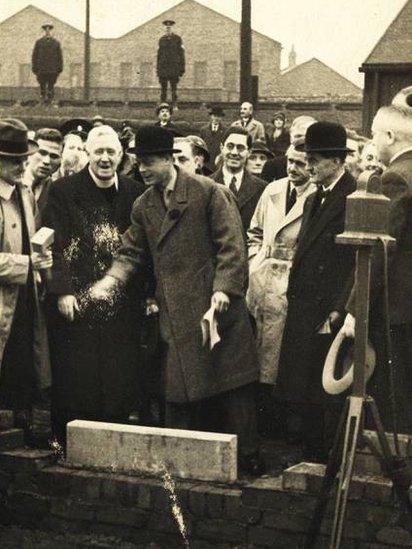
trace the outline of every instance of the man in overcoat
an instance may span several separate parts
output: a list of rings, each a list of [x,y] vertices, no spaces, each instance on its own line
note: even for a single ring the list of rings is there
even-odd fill
[[[231,127],[226,132],[222,140],[221,148],[221,152],[223,163],[222,167],[210,176],[216,182],[222,184],[231,190],[237,200],[240,213],[245,234],[249,227],[254,212],[260,197],[266,186],[266,182],[251,174],[246,169],[246,165],[252,144],[252,139],[246,129],[238,127]]]
[[[321,383],[324,360],[332,339],[332,333],[340,323],[351,286],[356,252],[351,247],[338,245],[335,241],[336,235],[344,231],[346,197],[356,189],[356,181],[344,169],[344,161],[347,153],[346,132],[343,126],[328,122],[317,122],[309,127],[306,134],[304,147],[311,179],[319,189],[307,198],[297,247],[290,273],[287,293],[288,309],[281,348],[276,393],[277,397],[290,407],[289,424],[291,430],[297,428],[295,422],[301,423],[301,435],[305,444],[305,459],[325,460],[340,410],[339,404],[327,399]]]
[[[49,23],[42,25],[45,35],[36,41],[32,54],[32,72],[35,74],[40,85],[40,91],[42,100],[46,103],[50,103],[54,97],[54,86],[60,73],[63,71],[63,57],[60,42],[51,35],[53,25]]]
[[[222,108],[218,106],[211,107],[209,112],[210,118],[210,122],[200,128],[200,136],[205,142],[208,148],[210,156],[207,166],[212,172],[216,171],[216,166],[215,162],[216,158],[220,153],[220,148],[222,140],[227,128],[222,122],[222,118],[226,115],[225,114]]]
[[[133,281],[108,303],[95,303],[89,296],[89,287],[100,278],[110,264],[114,253],[120,243],[120,236],[128,226],[133,203],[144,190],[143,184],[116,173],[121,158],[122,148],[116,132],[110,126],[99,126],[90,131],[86,142],[89,164],[78,173],[52,183],[43,217],[45,224],[56,231],[53,252],[55,260],[49,285],[50,300],[48,310],[51,358],[53,373],[52,412],[53,432],[58,441],[64,445],[66,423],[74,418],[101,421],[126,422],[131,411],[136,409],[137,393],[139,389],[139,354],[140,310],[142,295],[142,281]]]
[[[412,383],[411,367],[412,363],[412,128],[412,108],[388,106],[378,110],[372,125],[373,143],[375,144],[379,161],[388,166],[382,176],[382,192],[390,199],[389,232],[396,240],[396,246],[389,251],[388,280],[390,334],[392,349],[392,365],[395,387],[395,404],[398,432],[412,434],[412,405],[411,401]],[[377,404],[385,429],[390,432],[393,428],[388,366],[388,350],[386,346],[387,337],[385,332],[384,311],[384,275],[382,250],[375,250],[372,272],[370,298],[370,337],[377,354],[375,373],[369,383],[369,389]],[[355,316],[355,291],[353,291],[347,309]],[[412,87],[409,92],[412,98]]]
[[[175,21],[169,20],[165,20],[163,24],[166,30],[165,34],[160,38],[158,47],[157,58],[157,73],[159,81],[161,85],[161,102],[167,101],[167,94],[168,82],[170,82],[172,102],[175,106],[177,102],[177,85],[180,77],[184,76],[185,70],[185,54],[182,40],[180,36],[172,32],[172,26],[175,25]]]
[[[46,328],[39,301],[44,271],[52,266],[52,252],[41,253],[33,252],[30,240],[38,227],[37,209],[32,192],[22,183],[26,159],[38,149],[36,143],[28,140],[26,127],[21,121],[13,119],[2,119],[0,123],[0,299],[1,306],[0,341],[0,406],[15,410],[15,425],[24,429],[25,443],[32,444],[31,417],[32,407],[41,396],[42,391],[50,387],[50,374]]]
[[[257,140],[266,142],[266,134],[265,130],[264,125],[253,116],[254,109],[252,103],[248,102],[243,102],[240,107],[240,118],[234,122],[233,122],[232,126],[238,128],[245,128],[251,137],[253,142]]]
[[[256,352],[244,297],[247,266],[240,218],[232,194],[202,176],[189,174],[175,167],[173,163],[173,137],[167,130],[151,126],[139,128],[136,138],[136,151],[141,175],[149,189],[135,202],[132,213],[132,224],[123,236],[123,243],[107,275],[93,287],[96,297],[104,298],[148,262],[153,261],[156,283],[156,298],[159,306],[160,332],[164,347],[163,373],[166,404],[166,425],[170,427],[230,432],[239,436],[240,464],[247,472],[257,472],[256,415],[254,397],[254,383],[257,379]],[[210,350],[209,341],[202,345],[201,319],[212,305],[216,310],[220,342]]]

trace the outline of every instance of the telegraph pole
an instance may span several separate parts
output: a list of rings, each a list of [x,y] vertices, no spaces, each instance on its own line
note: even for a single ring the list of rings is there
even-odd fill
[[[90,0],[86,0],[85,29],[84,54],[84,100],[89,102],[90,98]]]
[[[251,77],[252,38],[251,37],[251,0],[242,0],[242,10],[240,36],[240,101],[250,101],[252,92]]]

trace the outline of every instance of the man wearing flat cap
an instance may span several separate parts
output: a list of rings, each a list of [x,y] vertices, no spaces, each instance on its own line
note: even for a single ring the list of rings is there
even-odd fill
[[[37,143],[28,140],[26,127],[21,121],[13,119],[1,119],[0,124],[0,293],[1,312],[0,335],[0,407],[15,410],[15,425],[24,429],[25,443],[32,444],[31,421],[32,406],[41,396],[43,390],[50,386],[50,371],[48,359],[47,334],[39,303],[39,290],[42,277],[46,270],[52,266],[52,252],[37,253],[32,250],[31,239],[37,228],[37,212],[33,193],[22,183],[26,159],[37,150]]]
[[[173,111],[172,107],[169,103],[165,102],[161,102],[156,108],[156,113],[158,120],[155,124],[157,126],[169,128],[173,128],[175,125],[171,119]]]
[[[161,85],[161,102],[167,101],[167,93],[168,83],[170,83],[172,103],[176,106],[177,102],[177,85],[180,77],[184,76],[185,70],[185,54],[182,40],[180,36],[172,32],[172,27],[176,23],[171,20],[164,20],[163,24],[166,30],[165,34],[160,38],[158,47],[157,58],[157,73],[159,81]]]
[[[288,309],[280,354],[277,384],[277,396],[289,411],[288,417],[289,435],[303,439],[305,459],[325,461],[340,411],[340,402],[335,402],[324,393],[321,380],[324,361],[334,333],[340,326],[345,305],[350,292],[355,261],[355,253],[351,246],[342,246],[336,243],[335,236],[344,231],[346,197],[356,189],[356,183],[353,177],[345,171],[344,164],[347,152],[345,127],[329,122],[316,122],[307,129],[304,144],[295,148],[305,151],[311,182],[316,184],[318,190],[306,199],[297,246],[290,273],[287,293]]]
[[[36,77],[40,85],[41,100],[47,104],[51,102],[54,97],[54,87],[57,79],[63,68],[63,57],[60,42],[50,35],[53,27],[49,22],[41,26],[45,33],[44,36],[36,41],[32,54],[32,70]]]
[[[215,162],[216,158],[220,153],[220,146],[227,127],[222,123],[222,119],[225,115],[223,109],[218,106],[212,106],[209,111],[210,119],[209,123],[201,127],[199,132],[200,136],[205,142],[208,148],[210,157],[207,166],[212,172],[216,170],[216,166]]]
[[[173,136],[165,129],[152,126],[141,127],[136,136],[136,154],[141,175],[149,188],[134,204],[131,218],[132,224],[122,237],[122,244],[107,275],[94,286],[94,295],[104,299],[114,289],[125,284],[133,274],[149,263],[153,263],[156,280],[156,298],[159,305],[160,332],[163,343],[163,386],[166,403],[166,426],[174,428],[229,432],[239,435],[240,464],[244,471],[254,473],[260,472],[257,451],[256,418],[254,398],[254,383],[257,378],[256,352],[244,297],[247,267],[240,217],[232,194],[223,187],[215,184],[207,178],[186,172],[173,165],[173,153],[181,152],[173,147]],[[221,340],[213,346],[209,336],[202,341],[201,319],[212,306]]]

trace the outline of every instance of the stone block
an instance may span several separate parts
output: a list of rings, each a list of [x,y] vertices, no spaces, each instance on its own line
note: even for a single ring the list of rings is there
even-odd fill
[[[113,505],[111,506],[101,506],[96,509],[95,517],[96,521],[109,524],[122,525],[138,528],[141,528],[145,526],[148,520],[148,514],[143,510],[131,507],[122,507]]]
[[[237,478],[237,439],[236,435],[148,427],[76,420],[67,425],[67,465],[110,470],[117,473],[161,475],[167,470],[173,477],[233,483]]]
[[[204,519],[196,523],[195,530],[195,536],[202,539],[219,542],[242,543],[246,542],[247,534],[246,526],[236,523],[221,519]]]
[[[15,429],[13,428],[1,431],[0,432],[0,451],[7,450],[24,447],[24,442],[23,431],[20,429]]]
[[[0,410],[0,431],[8,430],[9,429],[13,428],[14,424],[14,414],[12,410]]]
[[[398,547],[412,547],[412,533],[403,528],[398,526],[388,527],[383,528],[377,532],[376,536],[376,540],[388,544],[392,544]]]
[[[289,533],[276,531],[275,529],[271,529],[259,526],[254,526],[249,529],[248,538],[248,542],[254,547],[267,547],[279,549],[291,549],[303,547],[304,536],[300,534]]]
[[[1,469],[16,473],[25,472],[36,472],[54,463],[55,457],[53,452],[45,450],[29,449],[16,449],[0,452],[0,467]]]

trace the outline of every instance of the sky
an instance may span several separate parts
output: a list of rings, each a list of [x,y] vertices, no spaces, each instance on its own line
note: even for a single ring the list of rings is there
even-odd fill
[[[362,85],[363,78],[358,69],[369,54],[388,26],[405,4],[407,0],[252,0],[252,28],[282,43],[283,48],[282,55],[283,68],[287,65],[288,53],[294,44],[298,63],[316,57],[326,63],[358,85]],[[177,4],[181,0],[91,0],[91,34],[98,38],[119,36]],[[0,0],[0,22],[30,4],[34,5],[84,31],[84,12],[85,0]],[[240,22],[241,0],[197,0],[202,4]]]

